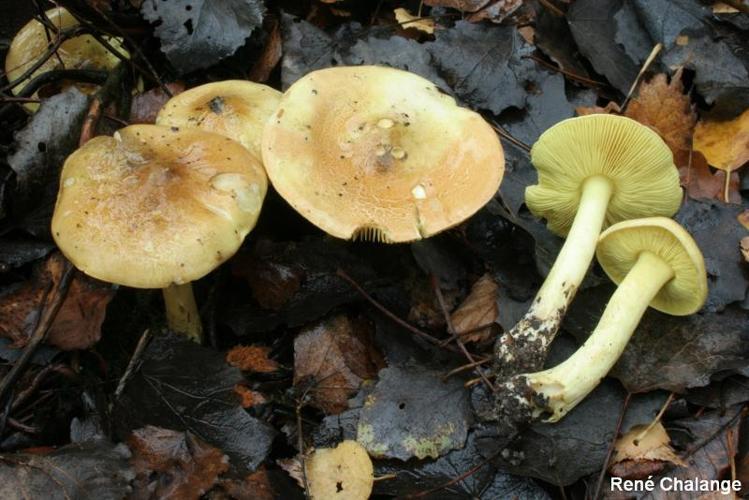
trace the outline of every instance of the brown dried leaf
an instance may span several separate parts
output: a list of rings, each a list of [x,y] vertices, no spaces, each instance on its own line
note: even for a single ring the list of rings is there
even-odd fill
[[[77,273],[72,280],[67,295],[50,328],[46,342],[62,350],[73,350],[86,349],[97,343],[101,336],[101,327],[106,314],[106,307],[114,295],[112,287]],[[61,277],[63,258],[60,254],[53,254],[39,267],[30,280],[0,297],[0,337],[11,339],[13,348],[25,346],[37,322],[48,291],[56,286]]]
[[[482,8],[489,4],[490,0],[425,0],[423,4],[434,7],[444,7],[453,8],[461,11],[462,12],[476,12]]]
[[[740,246],[741,252],[744,258],[748,263],[749,261],[749,236],[743,238],[740,242]]]
[[[749,209],[748,209],[746,210],[745,210],[737,216],[737,219],[742,226],[749,230]]]
[[[281,59],[282,53],[282,39],[280,25],[277,19],[274,18],[269,21],[271,27],[262,52],[255,62],[248,75],[249,80],[262,83],[268,80],[271,73]]]
[[[576,108],[576,113],[581,116],[593,114],[621,114],[621,109],[617,103],[611,100],[605,107],[594,106],[588,107],[581,106]]]
[[[154,124],[158,113],[163,106],[170,98],[160,87],[156,87],[143,93],[136,95],[132,100],[129,121],[132,124],[144,123],[145,124]],[[166,86],[173,95],[177,95],[185,90],[185,85],[181,82],[167,83]]]
[[[280,497],[276,493],[265,469],[261,469],[249,475],[240,480],[234,479],[225,479],[220,482],[221,488],[227,493],[229,498],[237,500],[274,500]]]
[[[467,20],[474,23],[486,20],[496,23],[500,23],[517,10],[523,5],[523,0],[494,0],[477,12],[467,17]]]
[[[238,256],[233,259],[232,270],[235,275],[245,279],[251,287],[253,296],[261,307],[276,311],[281,310],[300,288],[304,278],[304,270],[265,259],[259,259],[249,256]]]
[[[705,157],[710,165],[721,170],[730,172],[739,168],[749,161],[749,108],[735,119],[726,122],[700,121],[697,125],[694,132],[694,149],[701,152]]]
[[[405,29],[414,29],[422,31],[428,34],[433,34],[435,29],[435,24],[434,19],[421,17],[411,14],[406,8],[397,8],[393,10],[397,22]]]
[[[485,274],[475,282],[469,294],[459,307],[452,313],[451,318],[454,329],[458,333],[467,332],[481,326],[493,324],[499,318],[498,299],[498,286],[489,274]],[[461,335],[462,342],[477,342],[485,340],[492,336],[492,328],[488,327],[466,335]]]
[[[299,334],[294,341],[294,386],[310,383],[311,404],[329,414],[336,414],[348,408],[348,400],[358,389],[363,380],[374,378],[380,369],[385,366],[384,359],[372,342],[371,325],[362,319],[351,319],[343,314],[323,321]]]
[[[179,432],[152,426],[147,426],[132,432],[127,441],[133,453],[131,462],[136,472],[136,478],[133,483],[133,493],[130,498],[138,500],[164,498],[188,500],[198,498],[213,486],[220,475],[229,469],[228,458],[218,449],[207,444],[189,432]]]
[[[688,151],[682,151],[675,156],[675,162],[679,167],[681,183],[686,189],[688,196],[694,199],[704,198],[709,199],[715,199],[726,202],[735,203],[740,203],[741,197],[739,190],[740,184],[738,173],[732,172],[730,176],[728,190],[728,200],[725,199],[725,184],[727,172],[721,171],[713,173],[710,169],[704,157],[698,152],[692,152],[691,159]]]
[[[270,373],[278,370],[279,365],[276,361],[269,358],[270,348],[263,346],[240,346],[233,347],[228,353],[226,357],[227,363],[244,371],[258,373]]]
[[[252,390],[247,387],[243,385],[236,385],[234,388],[234,392],[238,394],[240,398],[240,403],[243,408],[249,408],[258,405],[266,403],[267,401],[266,397],[261,393],[257,391]]]
[[[696,114],[691,103],[689,96],[684,94],[680,68],[673,76],[669,84],[665,74],[658,74],[648,82],[643,83],[640,87],[638,96],[631,101],[625,112],[625,116],[629,117],[656,130],[675,154],[681,151],[690,151],[692,135],[696,122]]]

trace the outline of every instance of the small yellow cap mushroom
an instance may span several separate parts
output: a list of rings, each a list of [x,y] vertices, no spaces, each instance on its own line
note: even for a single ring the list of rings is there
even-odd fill
[[[269,118],[277,109],[281,93],[265,85],[239,80],[228,80],[201,85],[176,95],[165,104],[157,116],[156,124],[185,128],[199,128],[226,136],[239,142],[259,158],[262,158],[260,145],[264,127]]]
[[[466,220],[494,196],[501,182],[504,170],[503,150],[493,129],[476,113],[458,105],[428,80],[408,72],[377,66],[328,68],[310,73],[293,84],[283,96],[276,112],[267,123],[263,138],[263,161],[274,188],[302,215],[329,234],[344,239],[360,238],[388,242],[406,242],[428,237]]]
[[[367,500],[370,496],[373,486],[373,466],[365,448],[357,442],[352,440],[345,440],[334,449],[317,449],[306,462],[307,478],[311,500]]]
[[[57,50],[57,54],[50,57],[25,80],[11,89],[14,94],[18,94],[24,88],[24,83],[43,73],[58,69],[88,69],[111,70],[120,60],[91,35],[85,34],[65,40]],[[13,38],[5,60],[5,70],[8,81],[13,82],[23,75],[32,65],[40,59],[54,42],[56,34],[51,31],[48,35],[44,25],[33,18]],[[46,11],[46,16],[59,31],[78,26],[78,20],[64,8],[58,7]],[[129,53],[123,48],[121,39],[113,37],[104,37],[111,46],[125,57]],[[90,84],[76,83],[76,87],[86,93],[92,93],[96,87]],[[37,103],[29,103],[24,106],[32,112],[39,108]]]

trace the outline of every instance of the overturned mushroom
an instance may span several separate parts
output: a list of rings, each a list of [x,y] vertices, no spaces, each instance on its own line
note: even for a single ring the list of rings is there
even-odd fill
[[[609,301],[594,331],[580,348],[564,362],[550,369],[535,373],[516,375],[501,386],[498,395],[498,410],[501,421],[523,422],[542,417],[551,422],[558,421],[588,395],[609,372],[621,355],[648,306],[668,314],[680,316],[694,313],[702,307],[707,297],[707,279],[702,254],[693,239],[679,224],[668,218],[655,217],[626,221],[613,225],[601,234],[596,252],[597,259],[607,274],[618,286]]]
[[[5,60],[6,77],[12,85],[11,89],[14,94],[20,93],[28,82],[35,77],[52,70],[69,69],[111,70],[120,61],[111,51],[89,34],[73,36],[62,42],[54,54],[48,57],[45,62],[27,76],[21,79],[45,54],[53,45],[58,34],[35,19],[28,22],[13,38]],[[73,29],[79,25],[75,17],[62,7],[56,7],[45,12],[52,25],[59,31]],[[123,47],[120,38],[103,37],[111,47],[123,56],[127,57],[128,53]],[[76,87],[87,93],[92,93],[96,87],[90,84],[76,83]],[[38,107],[38,103],[28,103],[24,106],[30,111],[35,111]]]
[[[620,116],[597,114],[564,120],[546,131],[532,148],[531,159],[538,172],[538,184],[526,188],[526,203],[533,214],[546,219],[549,230],[567,238],[544,282],[523,318],[508,332],[502,335],[495,345],[495,370],[500,378],[542,368],[547,349],[557,332],[563,317],[590,265],[601,230],[616,222],[648,216],[671,216],[678,210],[682,197],[678,172],[674,165],[671,151],[655,132],[633,120]]]
[[[264,127],[269,118],[277,109],[281,93],[265,85],[239,80],[228,80],[201,85],[176,95],[165,104],[157,116],[156,124],[178,127],[198,128],[223,135],[240,142],[259,159],[261,155],[260,144]]]
[[[394,69],[374,66],[328,68],[310,73],[292,85],[282,97],[278,110],[267,123],[262,144],[264,165],[275,188],[296,210],[313,223],[333,236],[346,239],[364,239],[387,242],[404,242],[425,238],[464,221],[492,198],[498,189],[504,170],[503,152],[495,132],[478,114],[456,105],[454,99],[440,92],[434,84],[414,74]]]
[[[201,326],[190,282],[204,276],[234,254],[257,221],[268,183],[262,167],[252,154],[237,142],[219,135],[194,129],[178,131],[156,125],[133,125],[116,132],[114,137],[95,137],[67,158],[62,171],[59,193],[52,221],[52,233],[60,249],[71,262],[84,273],[104,281],[139,288],[163,288],[168,321],[171,328],[196,340],[201,338]]]

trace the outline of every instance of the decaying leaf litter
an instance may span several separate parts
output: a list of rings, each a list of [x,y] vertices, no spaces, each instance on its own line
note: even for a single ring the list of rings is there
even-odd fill
[[[0,22],[3,54],[22,27],[35,18],[53,49],[81,34],[123,53],[117,68],[79,67],[47,49],[43,75],[17,82],[18,71],[4,73],[0,109],[3,160],[0,166],[0,475],[4,498],[44,498],[52,488],[74,497],[195,498],[203,494],[228,498],[303,498],[306,492],[372,490],[374,498],[573,498],[613,496],[606,475],[749,480],[745,406],[749,398],[749,176],[745,167],[749,145],[749,59],[746,48],[749,8],[744,2],[604,0],[379,2],[371,5],[345,1],[304,4],[250,0],[109,2],[75,0],[59,2],[79,21],[77,27],[57,31],[44,1],[10,6]],[[211,81],[253,80],[283,92],[314,69],[375,64],[412,72],[482,116],[501,139],[506,169],[498,194],[464,223],[415,243],[390,245],[334,239],[313,226],[271,188],[256,226],[233,257],[193,285],[205,339],[202,346],[167,333],[160,293],[102,283],[73,270],[57,252],[49,230],[63,162],[80,144],[135,123],[152,124],[170,96]],[[568,117],[601,113],[623,115],[655,131],[670,149],[685,196],[674,219],[691,234],[703,255],[708,287],[705,305],[698,313],[677,318],[649,308],[607,379],[558,423],[537,422],[511,432],[496,422],[493,342],[522,318],[565,242],[527,209],[524,189],[538,181],[528,152],[544,131]],[[567,311],[546,364],[553,367],[568,358],[594,329],[616,287],[594,263]],[[325,462],[350,452],[349,468],[333,483]],[[632,434],[647,436],[648,450],[631,450]]]

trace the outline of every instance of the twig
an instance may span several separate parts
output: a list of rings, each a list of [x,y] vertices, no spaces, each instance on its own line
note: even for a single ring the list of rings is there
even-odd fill
[[[653,420],[643,431],[639,433],[635,439],[638,441],[642,439],[662,418],[668,408],[674,399],[675,393],[671,392],[668,397],[666,401],[659,411],[655,418]]]
[[[109,412],[111,413],[115,403],[119,400],[128,382],[139,363],[141,357],[151,338],[150,330],[146,329],[140,338],[129,361],[125,371],[119,381],[113,396],[112,401],[109,406]]]
[[[522,149],[527,153],[531,152],[531,147],[519,140],[514,137],[508,132],[493,120],[490,120],[493,129],[503,138]]]
[[[441,308],[448,330],[451,335],[455,335],[455,330],[441,290],[439,281],[436,275],[432,275],[432,285]],[[463,342],[457,335],[455,338],[456,343],[470,363],[476,363],[476,361]],[[473,369],[479,376],[485,384],[492,392],[496,392],[496,388],[489,380],[478,366]]]
[[[481,325],[469,329],[454,333],[449,337],[445,339],[440,342],[440,348],[448,344],[454,340],[458,338],[466,336],[483,330],[489,328],[493,327],[496,323],[494,322]]]
[[[460,373],[464,371],[484,364],[492,360],[489,358],[484,358],[471,363],[465,364],[450,371],[442,377],[443,381],[456,374]]]
[[[548,62],[532,54],[521,57],[530,59],[553,71],[558,72],[566,76],[570,79],[582,83],[601,88],[607,86],[606,84],[565,70],[562,68]]]
[[[23,373],[37,350],[46,339],[49,329],[65,299],[75,270],[72,265],[67,259],[61,258],[63,266],[59,281],[44,297],[41,313],[38,322],[23,351],[18,359],[10,370],[0,382],[0,402],[4,401],[10,390]],[[47,304],[48,297],[51,298]]]
[[[654,47],[646,60],[643,64],[625,99],[620,107],[622,113],[623,113],[631,98],[633,94],[640,82],[643,76],[655,59],[662,49],[663,45],[659,43],[654,46]]]
[[[623,422],[631,397],[631,393],[628,392],[622,405],[615,429],[615,431],[599,476],[593,498],[594,500],[600,497],[600,493],[602,488],[604,478],[615,447],[615,444],[619,435]]]
[[[48,365],[41,369],[34,377],[30,385],[16,396],[13,401],[11,407],[11,411],[15,411],[19,409],[22,404],[36,391],[44,380],[50,373],[55,372],[62,374],[69,377],[76,377],[77,375],[67,366],[61,363]]]
[[[79,142],[79,146],[83,146],[87,142],[95,135],[95,130],[101,116],[103,110],[114,97],[115,91],[125,77],[126,71],[123,64],[119,63],[111,72],[107,79],[101,87],[95,94],[90,105],[82,125]]]
[[[346,281],[360,294],[377,309],[383,314],[399,325],[435,346],[439,346],[440,341],[403,320],[379,303],[360,286],[357,282],[341,269],[340,268],[335,272],[338,276]]]

